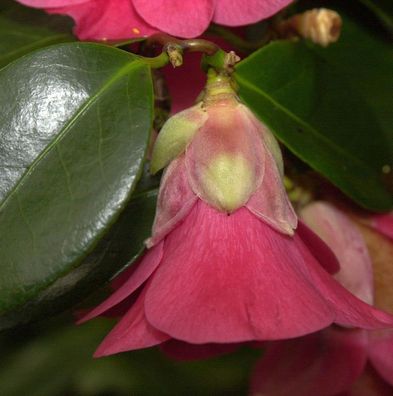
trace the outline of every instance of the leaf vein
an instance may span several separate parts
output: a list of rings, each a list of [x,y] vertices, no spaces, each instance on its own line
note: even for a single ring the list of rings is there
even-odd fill
[[[237,74],[236,79],[241,82],[241,85],[245,86],[252,91],[256,92],[265,98],[271,103],[278,109],[304,127],[308,130],[318,139],[335,151],[340,153],[343,156],[349,158],[356,163],[362,167],[366,166],[368,170],[367,163],[354,156],[350,153],[342,149],[341,147],[330,140],[324,135],[319,133],[313,126],[308,123],[304,121],[295,114],[285,107],[278,102],[265,92],[251,83],[247,80]]]

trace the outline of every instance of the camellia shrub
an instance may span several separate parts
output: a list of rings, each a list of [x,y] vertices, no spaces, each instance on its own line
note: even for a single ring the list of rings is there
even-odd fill
[[[52,323],[54,316],[72,312],[65,321],[77,335],[90,325],[96,358],[116,354],[135,356],[136,350],[156,347],[169,362],[213,359],[223,355],[236,357],[243,348],[252,350],[257,359],[242,378],[249,386],[228,386],[223,394],[239,394],[285,396],[391,395],[393,388],[393,244],[393,95],[393,60],[391,56],[393,10],[389,2],[361,0],[351,2],[270,0],[182,0],[5,0],[0,5],[0,328],[8,341],[14,331]],[[73,370],[63,383],[33,390],[41,395],[157,394],[124,381],[121,394],[114,379],[109,390],[85,391],[70,387]],[[110,317],[115,323],[101,342],[94,335],[101,322],[97,316]],[[203,383],[193,387],[193,394],[221,394]],[[0,394],[18,394],[18,384],[0,386]],[[80,365],[81,357],[67,360],[72,367]],[[89,351],[82,359],[93,359]],[[168,394],[176,394],[172,383]]]

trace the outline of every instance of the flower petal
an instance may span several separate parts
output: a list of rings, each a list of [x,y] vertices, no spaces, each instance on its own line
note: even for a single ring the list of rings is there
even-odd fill
[[[187,38],[191,38],[201,35],[207,28],[213,16],[215,0],[198,0],[198,2],[179,0],[132,0],[136,10],[141,17],[149,24],[161,31],[168,33],[172,35]]]
[[[148,287],[145,305],[146,316],[151,325],[174,338],[191,343],[209,343],[238,342],[254,340],[269,340],[296,337],[322,329],[334,321],[345,326],[357,326],[370,329],[392,326],[393,317],[366,304],[351,294],[325,271],[297,235],[292,238],[275,231],[250,213],[245,207],[229,215],[215,210],[199,200],[189,214],[166,238],[164,256]]]
[[[196,202],[197,197],[190,188],[186,172],[184,156],[183,155],[172,161],[165,171],[161,181],[157,205],[156,215],[153,226],[152,237],[145,242],[149,249],[158,242],[174,228],[188,213]]]
[[[215,210],[199,200],[184,221],[168,235],[165,241],[165,252],[160,266],[153,276],[147,292],[145,306],[147,320],[155,327],[177,339],[192,343],[229,342],[276,339],[299,336],[328,326],[334,319],[334,309],[320,294],[310,281],[310,266],[320,267],[310,253],[304,257],[299,253],[294,239],[276,232],[253,215],[244,207],[229,216]]]
[[[373,282],[372,263],[364,240],[361,234],[357,228],[344,213],[339,210],[329,203],[320,201],[311,203],[304,208],[300,214],[307,225],[323,239],[334,252],[339,261],[341,269],[335,276],[338,281],[347,289],[362,300],[370,304],[373,304]]]
[[[389,312],[393,312],[393,290],[392,286],[393,282],[393,244],[390,239],[386,238],[374,229],[368,226],[358,223],[358,227],[364,238],[367,245],[368,251],[371,257],[373,265],[374,285],[375,285],[374,304],[378,308],[387,310]]]
[[[319,265],[312,268],[313,270],[309,272],[310,280],[313,284],[320,292],[336,309],[336,316],[335,323],[345,326],[353,326],[368,329],[381,329],[393,326],[393,316],[381,310],[375,308],[367,304],[360,300],[352,294],[332,277]],[[298,249],[304,257],[310,252],[300,239],[296,239]]]
[[[279,171],[281,178],[283,178],[284,174],[284,167],[282,153],[278,142],[271,131],[253,114],[251,110],[246,107],[245,105],[241,105],[245,114],[249,121],[253,124],[255,128],[259,133],[266,147],[273,157],[274,158]]]
[[[248,1],[240,0],[218,0],[213,19],[214,22],[220,24],[230,26],[238,26],[251,24],[267,18],[278,12],[292,2],[292,0],[246,0]]]
[[[144,289],[135,303],[105,338],[99,346],[94,355],[94,357],[100,357],[131,350],[145,348],[156,345],[168,340],[170,337],[154,328],[146,321],[144,313],[144,301],[146,293]]]
[[[393,240],[393,213],[386,213],[388,214],[375,215],[371,217],[371,224],[373,228],[374,228],[380,233]]]
[[[91,0],[83,3],[69,6],[46,9],[50,13],[63,14],[71,16],[76,21],[75,33],[80,40],[116,40],[147,36],[158,32],[157,28],[152,27],[148,24],[136,13],[131,0]]]
[[[146,252],[146,253],[138,263],[136,263],[131,267],[128,279],[123,281],[122,283],[109,298],[104,301],[79,320],[78,323],[82,323],[100,315],[116,306],[126,299],[150,277],[159,264],[163,254],[163,242]]]
[[[349,330],[336,327],[329,327],[328,329],[295,339],[267,343],[263,358],[257,363],[252,378],[250,395],[283,396],[330,396],[346,390],[360,375],[365,367],[367,356],[367,332],[362,330]]]
[[[68,7],[73,6],[77,4],[85,3],[92,0],[18,0],[16,1],[27,6],[35,8],[47,8],[64,7]]]
[[[299,236],[317,260],[328,273],[333,274],[340,270],[340,265],[336,257],[331,249],[327,246],[323,240],[319,238],[316,234],[301,221],[299,221],[298,226],[296,231]]]
[[[262,183],[247,203],[246,206],[250,211],[273,228],[278,231],[285,234],[292,235],[297,226],[297,217],[289,200],[281,179],[277,165],[271,153],[266,149],[265,160],[265,172]]]

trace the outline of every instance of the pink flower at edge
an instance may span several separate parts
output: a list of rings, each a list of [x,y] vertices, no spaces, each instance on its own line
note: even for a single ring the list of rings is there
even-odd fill
[[[393,330],[368,331],[342,328],[332,326],[324,331],[291,340],[279,341],[265,344],[266,350],[263,358],[258,362],[252,378],[251,395],[262,394],[268,396],[312,396],[317,394],[321,396],[359,396],[359,383],[363,374],[370,371],[370,364],[374,367],[375,371],[382,379],[373,378],[375,384],[367,388],[371,392],[364,391],[364,395],[386,396],[392,394],[393,386]],[[309,205],[302,212],[302,219],[332,248],[340,262],[341,270],[334,276],[358,297],[370,303],[374,300],[372,295],[373,287],[372,264],[363,238],[357,228],[344,214],[328,203],[317,202]]]
[[[393,212],[389,212],[391,213],[373,215],[373,216],[369,217],[368,221],[368,225],[369,225],[381,234],[390,239],[393,241]]]
[[[278,146],[272,135],[236,97],[227,78],[219,78],[209,81],[203,102],[170,118],[159,134],[153,153],[151,167],[155,172],[169,163],[162,179],[152,237],[147,242],[149,249],[145,255],[131,271],[131,275],[109,298],[89,313],[82,321],[88,320],[115,308],[136,292],[137,298],[96,351],[96,357],[156,345],[175,340],[191,344],[222,344],[279,339],[296,337],[317,331],[335,322],[347,326],[357,326],[370,329],[386,327],[393,324],[393,318],[357,299],[329,275],[322,266],[334,273],[338,269],[336,260],[325,244],[301,222],[296,230],[297,220],[281,181],[282,161]]]
[[[50,13],[69,15],[76,21],[75,33],[82,40],[113,40],[147,36],[157,32],[164,32],[178,37],[191,38],[199,36],[205,31],[211,22],[229,26],[239,26],[254,23],[269,17],[288,5],[293,0],[249,0],[245,2],[241,0],[201,0],[195,1],[163,0],[29,0],[16,0],[25,5],[37,8],[43,8]]]

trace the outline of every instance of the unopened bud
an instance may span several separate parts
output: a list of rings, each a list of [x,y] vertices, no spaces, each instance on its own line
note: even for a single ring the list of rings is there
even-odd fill
[[[172,162],[166,170],[160,190],[160,199],[155,224],[155,234],[160,235],[171,225],[172,219],[190,208],[197,198],[202,200],[219,211],[229,214],[243,207],[247,207],[249,211],[279,232],[292,236],[297,224],[297,218],[290,204],[282,183],[282,158],[278,144],[271,133],[252,113],[247,107],[240,103],[229,75],[213,72],[209,73],[207,85],[201,103],[176,115],[167,121],[158,136],[153,152],[150,171],[155,172]]]
[[[310,40],[315,43],[325,47],[332,43],[336,42],[340,36],[342,24],[342,20],[339,14],[332,10],[322,8],[320,9],[313,9],[300,14],[295,15],[287,20],[280,23],[276,29],[281,37],[288,37],[299,36]]]

